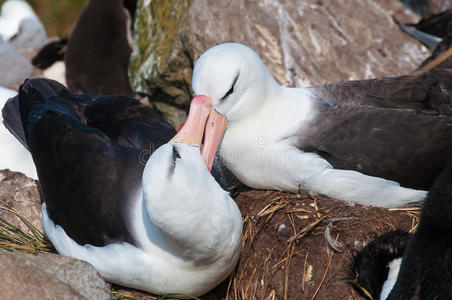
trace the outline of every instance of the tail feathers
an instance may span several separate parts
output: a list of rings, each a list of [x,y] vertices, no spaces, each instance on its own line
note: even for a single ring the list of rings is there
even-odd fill
[[[400,28],[406,32],[411,35],[425,45],[432,51],[432,55],[423,61],[413,74],[414,75],[419,75],[433,69],[444,69],[452,67],[452,58],[451,54],[452,44],[452,26],[449,26],[450,30],[442,39],[424,32],[418,30],[413,27],[408,26],[403,24],[399,24]]]
[[[38,103],[46,99],[67,94],[69,94],[69,90],[63,85],[54,80],[41,78],[33,78],[25,81],[21,86],[19,90],[19,102],[20,114],[22,119],[22,123],[24,124],[31,108],[34,104]]]
[[[28,97],[28,100],[31,100],[32,103],[36,103],[44,99],[53,97],[69,93],[68,89],[65,86],[54,80],[42,78],[32,78],[34,79],[29,79],[24,82],[21,86],[19,90],[19,95],[21,98],[21,102],[23,101],[21,95]]]
[[[432,51],[434,51],[434,50],[441,41],[442,39],[438,37],[424,32],[419,30],[414,27],[400,23],[396,21],[397,25],[405,32],[422,43]]]
[[[443,69],[452,67],[452,59],[449,51],[452,47],[452,8],[441,13],[428,17],[416,24],[402,24],[395,20],[395,21],[402,30],[416,39],[425,45],[432,51],[432,55],[423,62],[417,70],[424,72],[434,68],[439,68]]]
[[[424,18],[416,24],[412,24],[419,30],[426,33],[442,38],[444,38],[450,31],[448,27],[452,20],[452,9],[448,9],[440,13],[432,15],[426,18]]]
[[[424,18],[428,16],[429,14],[429,5],[428,1],[422,0],[401,0],[402,4],[408,9]]]
[[[30,110],[33,105],[51,97],[60,96],[65,94],[69,94],[69,92],[65,86],[55,81],[48,79],[35,78],[24,81],[19,90],[19,95],[8,100],[2,110],[3,122],[6,128],[28,149],[26,133],[24,129],[24,125]]]
[[[22,120],[19,107],[19,96],[14,97],[9,99],[4,106],[2,110],[3,122],[4,126],[28,149],[27,141],[22,123]]]
[[[394,20],[401,29],[418,40],[423,43],[432,51],[434,50],[441,40],[451,33],[450,25],[452,24],[452,9],[449,9],[438,14],[432,15],[428,17],[423,19],[416,24],[402,24],[395,20]]]

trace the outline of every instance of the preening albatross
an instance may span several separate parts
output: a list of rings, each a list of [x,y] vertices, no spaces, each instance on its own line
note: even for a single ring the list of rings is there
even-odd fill
[[[341,200],[376,206],[390,207],[403,205],[423,200],[435,177],[440,173],[447,158],[451,154],[452,128],[452,73],[446,69],[436,68],[416,78],[411,78],[407,76],[345,82],[302,88],[289,88],[278,85],[267,67],[253,50],[241,44],[225,43],[214,47],[205,52],[195,64],[192,83],[195,94],[209,96],[213,102],[213,109],[222,114],[227,121],[222,120],[219,126],[207,125],[213,130],[218,132],[213,140],[206,139],[205,159],[208,163],[219,144],[219,153],[227,167],[245,184],[254,188],[284,190],[297,193],[302,188]]]
[[[27,143],[36,165],[44,202],[42,207],[43,225],[46,234],[59,253],[86,261],[91,264],[109,281],[159,294],[182,293],[198,296],[206,292],[225,279],[235,266],[240,252],[242,225],[241,215],[235,203],[210,174],[202,159],[199,147],[211,106],[208,98],[201,96],[193,100],[187,124],[169,143],[166,135],[175,131],[155,111],[136,100],[123,95],[109,96],[72,95],[65,87],[52,80],[30,79],[21,86],[18,97],[9,100],[3,112],[10,129]]]

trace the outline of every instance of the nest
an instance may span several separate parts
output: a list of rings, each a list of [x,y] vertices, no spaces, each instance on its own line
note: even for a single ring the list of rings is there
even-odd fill
[[[251,190],[239,193],[235,198],[244,219],[241,258],[233,274],[219,286],[200,299],[229,299],[233,300],[270,299],[362,299],[343,279],[346,274],[346,265],[354,254],[381,233],[391,230],[400,229],[412,232],[416,230],[420,215],[420,207],[384,209],[350,204],[307,193],[296,195],[284,192]],[[161,299],[161,298],[130,289],[114,286],[114,294],[117,299]]]

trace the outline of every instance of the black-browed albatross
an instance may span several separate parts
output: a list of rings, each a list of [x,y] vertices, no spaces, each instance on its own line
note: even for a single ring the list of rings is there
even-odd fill
[[[254,188],[284,190],[296,193],[303,188],[341,200],[376,206],[393,207],[423,200],[435,177],[439,174],[452,150],[452,118],[451,113],[452,73],[446,69],[436,68],[414,79],[407,76],[345,82],[302,88],[288,88],[279,85],[266,66],[255,52],[244,45],[233,43],[226,43],[214,47],[205,52],[195,64],[192,83],[195,94],[209,96],[213,102],[213,109],[224,115],[227,125],[223,119],[218,126],[209,123],[208,127],[217,132],[216,138],[205,140],[205,160],[210,165],[217,146],[225,164],[243,183]]]
[[[167,133],[175,131],[155,111],[136,100],[123,95],[107,96],[72,95],[65,87],[52,80],[30,79],[20,87],[19,96],[9,100],[3,111],[4,119],[10,129],[27,144],[36,165],[44,203],[42,209],[44,231],[59,253],[89,262],[109,281],[159,294],[183,293],[195,296],[203,294],[221,282],[233,269],[238,259],[241,245],[242,221],[240,213],[235,203],[210,174],[202,159],[199,147],[211,106],[208,98],[201,96],[193,101],[188,119],[183,129],[168,144]],[[143,151],[152,144],[155,151],[146,163],[149,152]]]

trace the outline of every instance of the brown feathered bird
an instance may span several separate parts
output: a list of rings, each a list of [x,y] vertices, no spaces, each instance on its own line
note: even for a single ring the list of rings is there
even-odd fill
[[[91,0],[81,14],[69,39],[65,58],[67,83],[70,90],[75,93],[116,94],[134,95],[128,79],[128,62],[132,49],[130,44],[131,36],[130,28],[131,20],[130,13],[126,10],[124,0]]]

